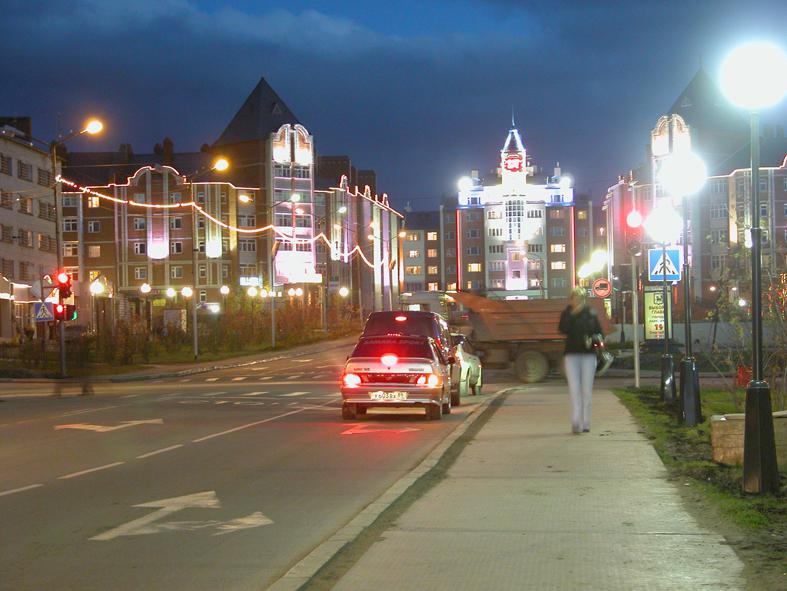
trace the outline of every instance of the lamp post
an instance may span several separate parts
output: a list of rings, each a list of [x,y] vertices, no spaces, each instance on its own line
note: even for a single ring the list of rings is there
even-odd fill
[[[661,397],[666,403],[675,401],[676,389],[674,379],[674,361],[669,348],[671,318],[667,316],[668,308],[671,312],[670,299],[671,289],[668,290],[666,257],[666,246],[677,241],[681,230],[681,218],[666,199],[662,199],[653,209],[643,223],[645,230],[650,237],[662,246],[662,301],[664,321],[663,340],[663,353],[661,363],[661,372],[660,383]]]
[[[688,198],[698,192],[705,184],[707,173],[704,163],[697,155],[689,151],[674,153],[665,159],[659,172],[659,180],[671,195],[682,198],[683,214],[683,274],[684,326],[685,354],[680,366],[680,398],[683,421],[685,426],[693,426],[702,421],[699,376],[692,349],[691,312],[691,300],[689,254],[688,242],[689,220]]]
[[[103,123],[95,118],[88,121],[83,129],[77,131],[73,131],[68,135],[49,142],[53,182],[52,187],[55,222],[57,269],[58,273],[62,271],[63,258],[62,247],[62,233],[60,211],[58,200],[58,187],[59,183],[57,171],[57,147],[63,145],[69,140],[83,134],[95,135],[103,131]],[[59,349],[60,377],[66,377],[66,368],[65,329],[64,320],[60,318],[58,322],[59,336]],[[59,292],[58,301],[62,306],[64,298]]]
[[[787,92],[787,56],[781,48],[765,42],[750,42],[739,47],[730,53],[723,63],[720,76],[722,91],[732,103],[750,111],[751,152],[751,241],[752,284],[751,303],[752,329],[752,380],[747,384],[745,411],[744,438],[743,491],[751,493],[776,492],[779,488],[779,476],[776,457],[774,430],[769,384],[764,380],[761,305],[761,235],[759,201],[759,111],[779,103]]]
[[[148,334],[148,338],[150,338],[150,334],[151,326],[152,322],[149,313],[149,308],[148,295],[151,291],[151,287],[146,281],[139,288],[142,295],[142,299],[144,310],[144,317],[145,327]]]
[[[193,350],[194,360],[197,360],[199,352],[197,321],[197,303],[195,298],[192,302],[192,332]],[[194,295],[194,291],[190,286],[186,286],[181,289],[181,294],[186,300],[191,299]]]
[[[635,380],[635,388],[640,388],[640,362],[639,339],[639,316],[638,283],[637,277],[638,273],[637,258],[642,255],[642,248],[639,233],[637,233],[634,241],[629,243],[628,248],[630,257],[632,298],[633,345]],[[626,222],[629,228],[637,232],[642,225],[643,220],[639,211],[634,209],[627,215]]]

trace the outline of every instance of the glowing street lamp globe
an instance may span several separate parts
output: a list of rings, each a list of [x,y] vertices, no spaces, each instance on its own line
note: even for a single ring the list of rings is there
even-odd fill
[[[183,287],[181,291],[181,295],[186,298],[188,298],[192,297],[193,293],[193,289],[191,287],[187,286]]]
[[[349,290],[347,287],[343,286],[341,287],[340,287],[338,292],[341,297],[344,298],[348,296],[349,294]]]
[[[667,200],[662,199],[653,209],[642,224],[648,236],[656,242],[662,244],[669,244],[677,242],[682,230],[682,218],[668,202]]]
[[[659,180],[668,193],[674,197],[686,197],[696,194],[704,185],[707,178],[707,169],[701,158],[693,152],[685,152],[672,154],[663,160],[658,176]]]
[[[143,283],[139,288],[141,293],[146,295],[150,293],[151,291],[151,286],[147,283]]]
[[[219,157],[214,161],[213,165],[213,169],[217,171],[222,172],[228,170],[230,165],[227,159],[223,157]]]
[[[252,297],[256,297],[258,293],[258,291],[256,287],[255,286],[252,286],[248,287],[247,292],[248,296]]]
[[[98,280],[93,280],[95,281],[91,282],[89,288],[92,295],[99,295],[104,293],[105,289],[104,285]]]
[[[176,293],[176,291],[174,288],[170,287],[166,289],[166,296],[170,298],[171,298],[175,297]]]
[[[770,107],[778,103],[787,93],[787,56],[781,48],[768,42],[756,41],[746,43],[733,50],[723,61],[720,73],[720,84],[722,92],[733,104],[751,111],[756,111]]]
[[[223,285],[220,287],[220,291],[221,295],[225,296],[229,294],[230,290],[230,289],[227,285]]]
[[[100,133],[103,129],[103,124],[100,120],[96,119],[91,119],[85,124],[84,132],[93,135]]]

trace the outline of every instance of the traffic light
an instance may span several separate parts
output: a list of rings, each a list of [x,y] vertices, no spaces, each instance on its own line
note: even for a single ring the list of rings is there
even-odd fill
[[[640,212],[634,209],[627,215],[626,220],[627,228],[625,233],[626,237],[626,246],[630,255],[639,257],[642,253],[643,234],[642,219]]]
[[[73,321],[77,319],[78,314],[77,309],[75,305],[66,305],[64,321]]]
[[[60,270],[56,275],[56,284],[59,294],[59,298],[61,301],[70,297],[71,295],[72,279],[70,274],[63,270]]]
[[[64,321],[66,318],[66,313],[67,305],[60,303],[55,303],[53,306],[53,311],[55,320]]]

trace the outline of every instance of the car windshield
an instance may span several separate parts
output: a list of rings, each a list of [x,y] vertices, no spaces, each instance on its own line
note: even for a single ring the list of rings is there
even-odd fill
[[[427,340],[423,339],[403,338],[389,338],[362,338],[356,346],[351,356],[354,357],[380,357],[386,354],[393,354],[403,358],[432,358],[432,351]]]
[[[369,317],[364,329],[364,335],[407,334],[414,335],[435,336],[434,322],[432,317],[428,315],[416,315],[405,312],[397,312],[399,313],[373,314]]]

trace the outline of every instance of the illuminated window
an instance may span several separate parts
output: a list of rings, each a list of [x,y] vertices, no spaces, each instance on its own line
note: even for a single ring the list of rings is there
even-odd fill
[[[92,195],[90,195],[87,199],[87,203],[89,208],[98,208],[100,205],[100,198],[96,196]]]
[[[529,284],[531,289],[532,288],[538,288],[542,285],[539,279],[530,279]]]
[[[550,219],[563,219],[564,217],[564,210],[562,209],[550,209],[549,214]]]
[[[554,244],[550,245],[550,252],[555,253],[562,253],[566,252],[566,244],[562,243],[557,243],[559,244]]]
[[[564,261],[554,261],[550,263],[550,269],[555,270],[562,270],[566,269],[566,262]]]
[[[523,260],[523,255],[520,251],[516,251],[511,254],[511,260],[514,262],[519,262]]]
[[[428,249],[427,252],[427,257],[432,258],[434,258],[438,257],[438,250],[436,249]]]
[[[101,255],[101,249],[100,245],[89,245],[88,248],[88,257],[91,258],[99,258]]]
[[[427,269],[427,274],[429,274],[434,275],[439,273],[438,266],[428,266]]]
[[[420,275],[421,273],[421,269],[423,269],[419,266],[406,266],[405,269],[405,274],[410,275]]]
[[[436,232],[428,232],[427,235],[427,240],[432,241],[434,241],[438,240],[438,233]]]
[[[502,213],[500,210],[496,209],[490,209],[487,214],[487,219],[502,219]]]
[[[469,263],[467,266],[467,271],[470,272],[481,272],[482,268],[481,267],[481,263]]]
[[[409,250],[408,253],[408,258],[418,258],[420,255],[420,251],[418,250]]]
[[[577,219],[580,220],[586,220],[588,214],[586,210],[581,210],[577,212]]]
[[[430,291],[438,291],[439,289],[439,283],[437,282],[431,282],[427,284],[427,290]]]
[[[457,287],[457,283],[453,282],[447,284],[447,290],[452,291],[456,291]]]
[[[416,233],[411,233],[406,235],[406,240],[411,241],[416,241],[420,240],[420,235]]]

